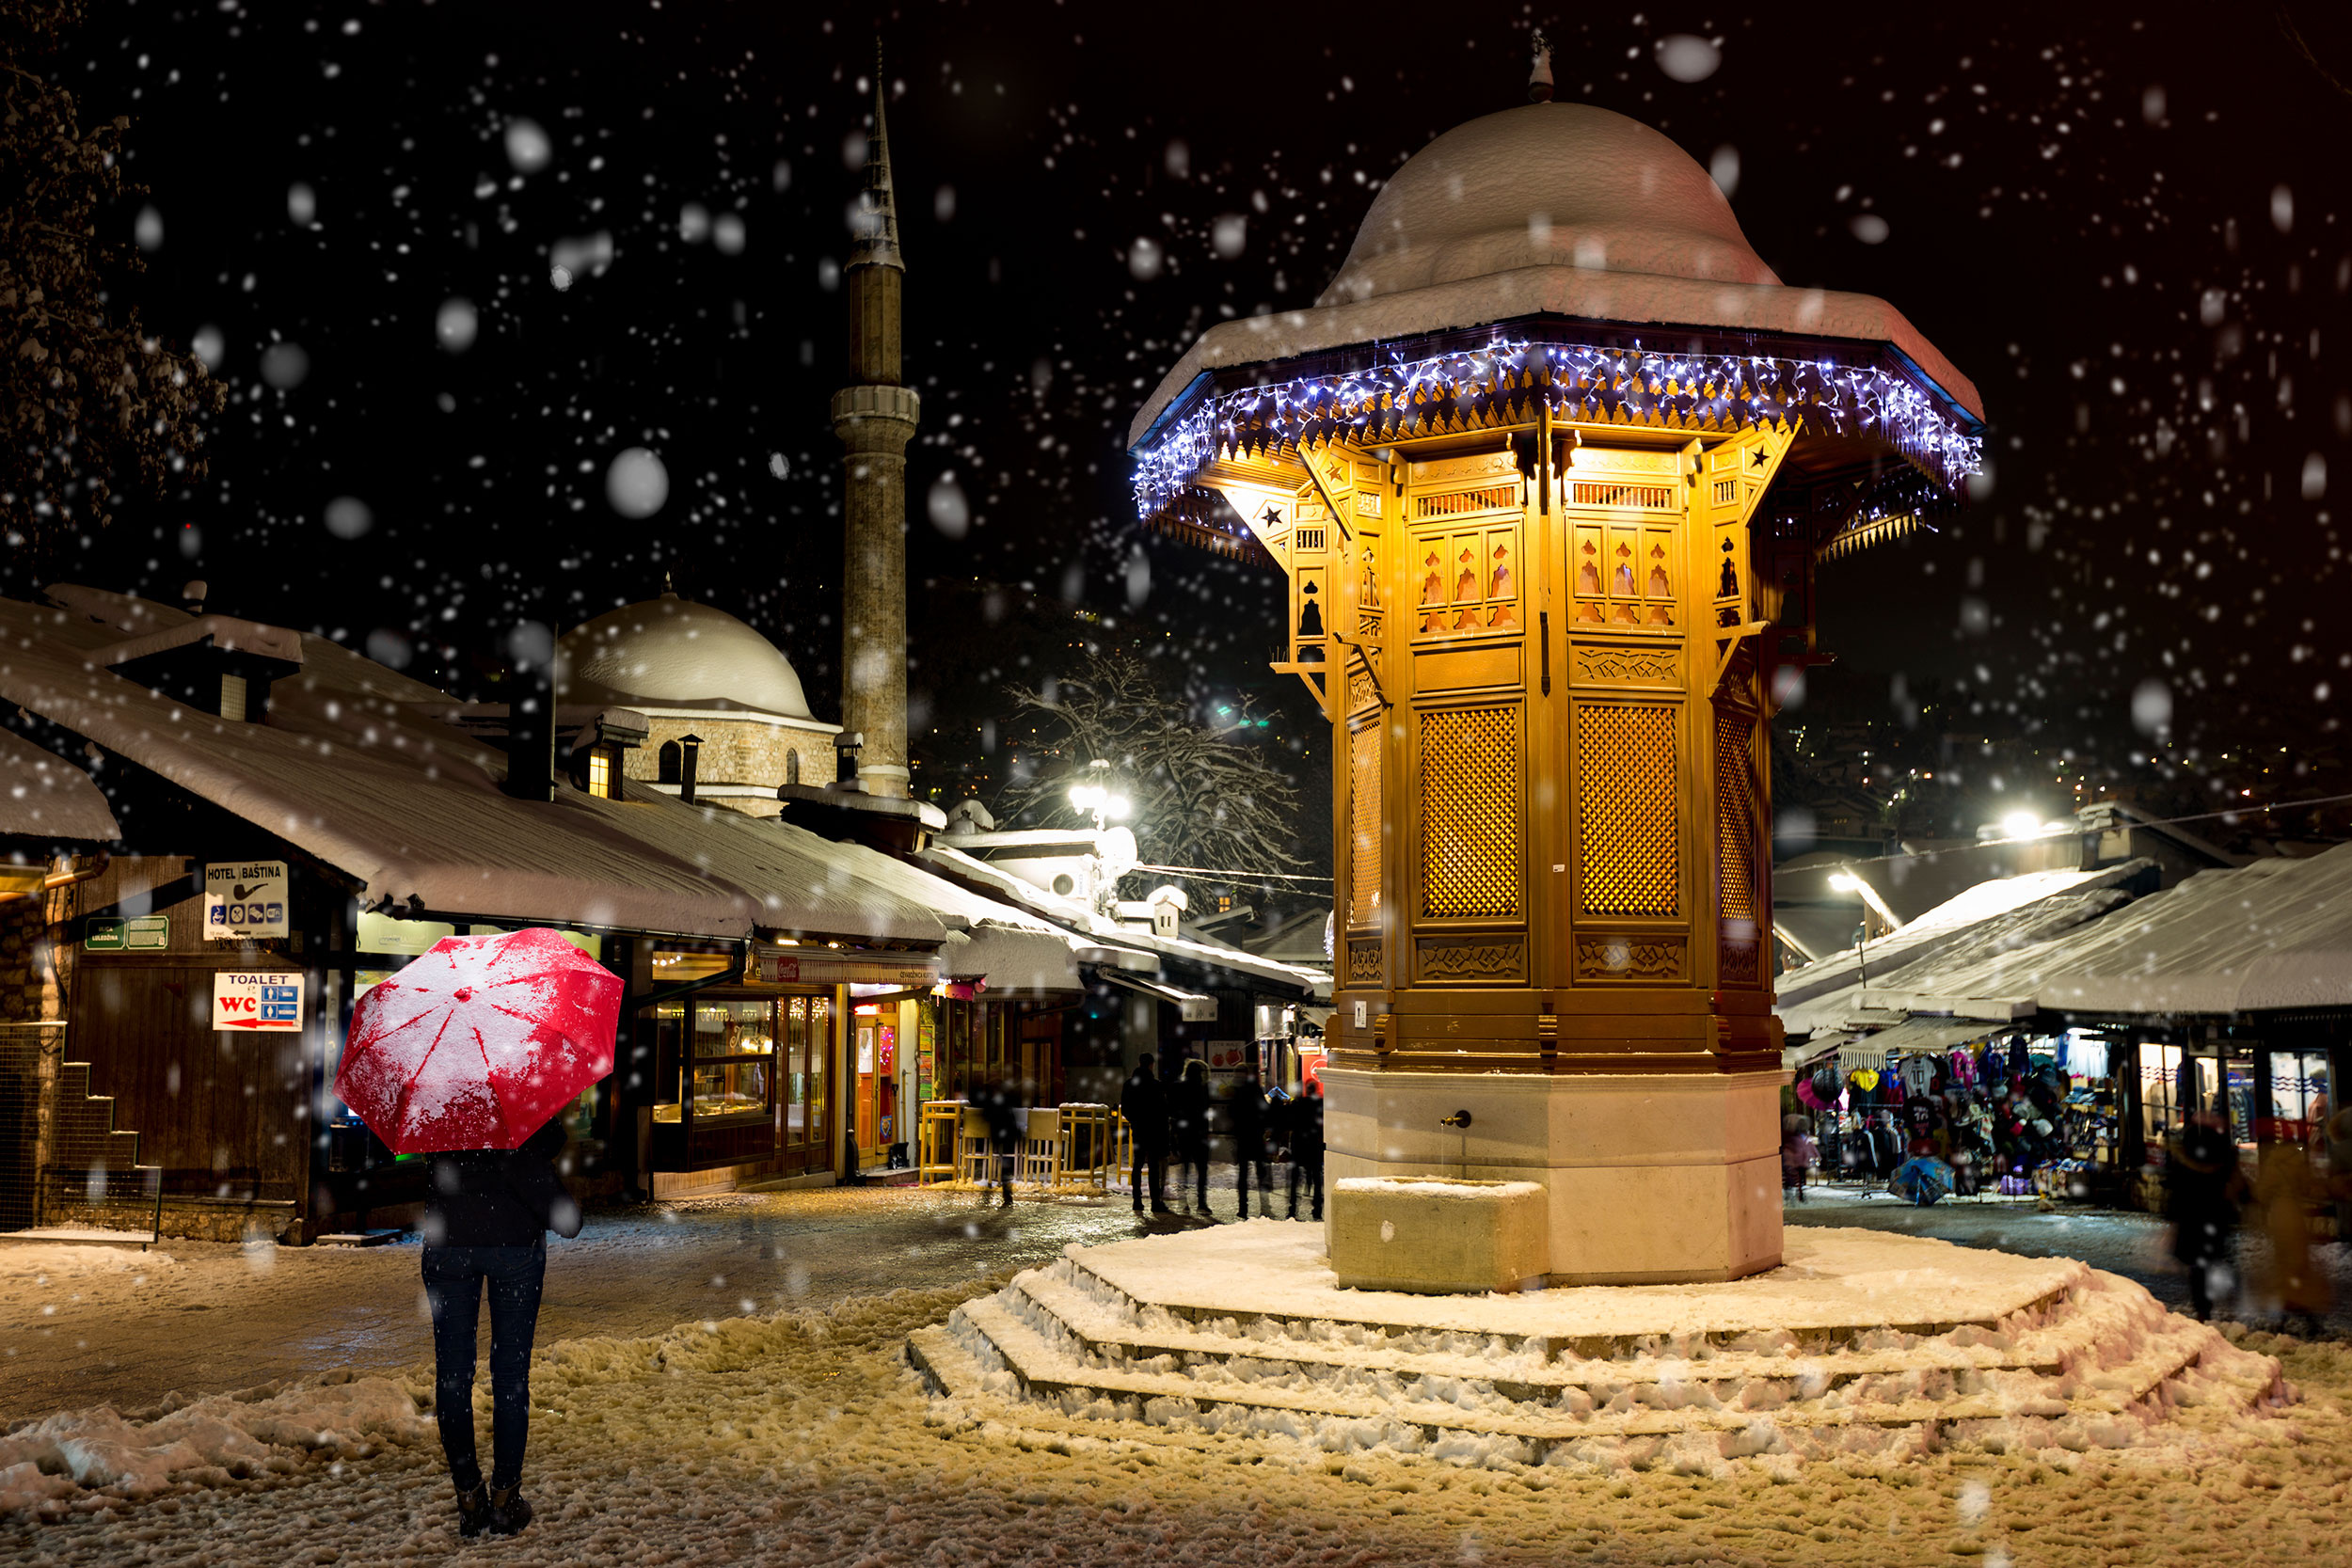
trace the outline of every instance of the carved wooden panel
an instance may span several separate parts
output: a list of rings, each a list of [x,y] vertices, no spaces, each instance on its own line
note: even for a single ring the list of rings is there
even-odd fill
[[[1574,978],[1578,981],[1678,981],[1687,977],[1687,942],[1681,935],[1642,935],[1616,933],[1579,934],[1574,941]]]
[[[1424,982],[1512,982],[1525,979],[1525,940],[1517,936],[1505,938],[1424,938],[1416,942],[1418,977]]]
[[[1420,753],[1422,913],[1439,918],[1507,917],[1520,912],[1522,751],[1516,705],[1429,711],[1422,717]]]
[[[1754,986],[1760,982],[1760,942],[1754,937],[1725,935],[1719,940],[1719,983],[1725,985]]]
[[[1382,723],[1376,716],[1350,732],[1348,778],[1349,878],[1345,924],[1352,928],[1376,927],[1379,924],[1383,860]]]
[[[1683,685],[1683,653],[1679,647],[1635,647],[1601,644],[1572,643],[1570,649],[1570,682],[1581,685],[1598,684],[1648,687],[1680,690]]]
[[[1586,914],[1671,916],[1680,911],[1681,863],[1680,791],[1675,709],[1661,705],[1586,702],[1576,709],[1575,783],[1579,810],[1581,908]]]
[[[1720,915],[1726,920],[1753,921],[1758,914],[1758,824],[1757,780],[1752,753],[1756,716],[1737,707],[1723,705],[1714,710],[1714,781]]]
[[[1428,691],[1482,687],[1518,687],[1521,682],[1521,657],[1518,646],[1512,646],[1422,652],[1414,657],[1416,689]]]
[[[1378,986],[1383,978],[1383,962],[1382,942],[1375,941],[1351,941],[1346,943],[1344,983],[1350,986]]]

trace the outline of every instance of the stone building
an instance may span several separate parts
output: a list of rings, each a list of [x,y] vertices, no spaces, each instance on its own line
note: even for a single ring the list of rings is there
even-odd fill
[[[778,816],[776,787],[787,783],[820,784],[834,777],[834,737],[841,726],[812,718],[798,674],[784,655],[755,628],[728,613],[666,591],[656,598],[617,609],[575,627],[560,640],[557,673],[558,709],[626,707],[644,716],[650,727],[645,742],[624,754],[624,778],[670,796],[681,793],[689,746],[695,750],[695,799],[758,817]]]

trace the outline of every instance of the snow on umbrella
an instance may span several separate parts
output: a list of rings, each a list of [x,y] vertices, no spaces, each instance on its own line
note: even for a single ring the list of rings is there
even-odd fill
[[[623,981],[552,930],[534,928],[489,936],[445,938],[396,975],[373,988],[358,1002],[336,1077],[335,1091],[395,1153],[517,1148],[571,1100],[611,1071]]]

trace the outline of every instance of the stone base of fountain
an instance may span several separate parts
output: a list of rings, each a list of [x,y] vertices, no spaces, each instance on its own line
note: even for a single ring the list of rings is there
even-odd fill
[[[1378,1450],[1469,1463],[1711,1470],[1744,1460],[1778,1466],[1850,1455],[1885,1461],[1944,1446],[2001,1452],[2127,1449],[2156,1440],[2185,1408],[2218,1404],[2244,1413],[2290,1399],[2273,1359],[2233,1347],[2217,1330],[2169,1312],[2136,1283],[2069,1259],[2034,1259],[1869,1230],[1789,1227],[1782,1268],[1708,1286],[1556,1287],[1509,1293],[1438,1295],[1344,1288],[1329,1263],[1321,1227],[1262,1221],[1077,1249],[911,1337],[909,1358],[931,1385],[940,1417],[1138,1441],[1267,1440],[1332,1452]]]

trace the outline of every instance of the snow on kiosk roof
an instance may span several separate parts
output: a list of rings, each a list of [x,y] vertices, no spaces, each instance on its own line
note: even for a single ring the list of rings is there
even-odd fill
[[[1196,479],[1218,462],[1292,469],[1296,450],[1343,439],[1361,449],[1525,424],[1538,419],[1692,433],[1793,426],[1792,478],[1864,480],[1868,493],[1843,531],[1860,544],[1907,527],[1913,512],[1940,502],[1978,467],[1982,405],[1976,388],[1899,310],[1871,295],[1785,285],[1750,247],[1713,180],[1666,136],[1636,120],[1585,103],[1538,103],[1482,117],[1439,136],[1403,166],[1377,196],[1339,274],[1311,309],[1225,322],[1204,333],[1162,380],[1131,426],[1138,508],[1147,521],[1219,550],[1247,551],[1248,535]]]
[[[787,933],[931,945],[946,939],[953,918],[908,888],[888,857],[783,824],[652,797],[608,801],[564,788],[551,803],[528,803],[501,794],[504,753],[433,716],[452,703],[445,693],[383,668],[323,638],[300,635],[301,673],[279,682],[265,724],[224,720],[148,689],[107,667],[125,632],[172,631],[189,621],[182,611],[99,590],[60,585],[48,607],[0,599],[0,698],[261,827],[356,880],[363,906],[732,939]]]

